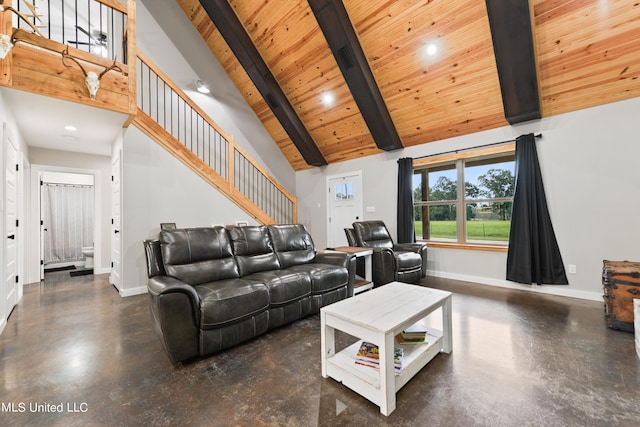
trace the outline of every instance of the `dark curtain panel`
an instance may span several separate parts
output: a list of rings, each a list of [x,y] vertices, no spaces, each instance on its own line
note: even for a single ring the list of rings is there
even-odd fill
[[[398,190],[397,213],[397,236],[398,243],[411,243],[415,242],[414,222],[413,213],[413,187],[412,183],[413,177],[413,158],[402,158],[398,160]]]
[[[507,280],[527,284],[568,284],[563,263],[549,214],[539,166],[534,134],[521,135],[516,140],[515,186],[507,261]]]

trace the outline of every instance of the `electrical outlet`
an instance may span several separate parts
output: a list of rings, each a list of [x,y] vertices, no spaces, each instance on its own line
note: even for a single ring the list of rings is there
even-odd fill
[[[576,265],[570,264],[568,266],[568,273],[571,274],[577,274],[577,272]]]

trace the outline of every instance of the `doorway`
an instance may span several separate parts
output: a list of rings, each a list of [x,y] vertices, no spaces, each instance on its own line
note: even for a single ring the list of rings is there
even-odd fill
[[[94,219],[90,234],[91,238],[85,247],[94,246],[94,269],[95,274],[105,273],[102,258],[102,245],[104,241],[102,224],[104,216],[101,206],[109,200],[104,200],[102,178],[102,171],[98,169],[87,169],[39,164],[33,163],[31,167],[31,181],[30,186],[31,210],[29,230],[33,244],[30,245],[27,258],[27,272],[29,279],[28,283],[44,281],[45,239],[44,233],[48,233],[48,228],[44,224],[42,194],[45,180],[51,183],[74,184],[90,184],[93,179],[93,205]],[[76,179],[48,178],[52,172],[60,173],[62,177],[67,177]],[[84,266],[85,258],[83,254],[81,261],[77,261],[79,266]]]
[[[352,227],[352,223],[360,220],[363,216],[362,177],[361,170],[356,172],[348,173],[341,175],[336,175],[327,177],[327,202],[328,212],[327,237],[328,247],[332,247],[347,246],[347,241],[344,229]]]
[[[93,274],[93,259],[95,227],[95,203],[94,176],[89,174],[43,171],[41,176],[40,189],[42,258],[44,272],[66,270],[71,270],[71,274]]]

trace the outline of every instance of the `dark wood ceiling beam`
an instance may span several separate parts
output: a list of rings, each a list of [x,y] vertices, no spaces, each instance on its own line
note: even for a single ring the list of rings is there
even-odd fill
[[[403,148],[402,142],[398,134],[365,56],[347,12],[341,0],[307,0],[310,6],[334,56],[356,103],[378,148],[387,151]]]
[[[315,143],[261,56],[241,23],[232,8],[226,0],[200,0],[201,4],[218,30],[221,34],[238,60],[241,64],[260,93],[295,145],[307,164],[314,166],[320,166],[327,165],[327,162]]]
[[[488,15],[502,96],[505,119],[512,124],[541,118],[540,105],[533,36],[529,4],[528,0],[486,0]]]

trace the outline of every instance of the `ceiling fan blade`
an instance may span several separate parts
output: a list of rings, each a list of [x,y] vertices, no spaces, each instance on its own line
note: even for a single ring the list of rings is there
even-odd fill
[[[76,25],[75,28],[87,35],[90,39],[92,38],[91,34],[85,29],[83,27]]]

